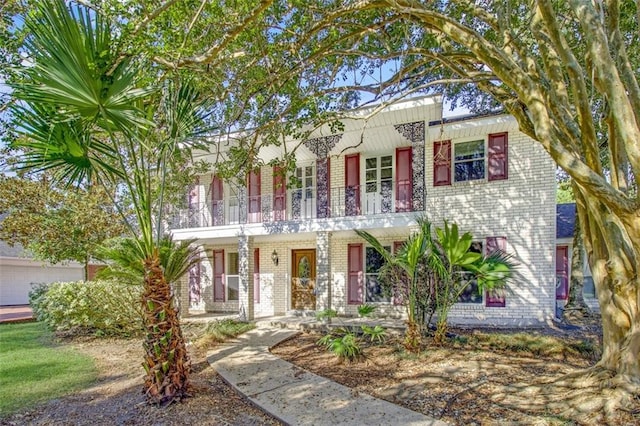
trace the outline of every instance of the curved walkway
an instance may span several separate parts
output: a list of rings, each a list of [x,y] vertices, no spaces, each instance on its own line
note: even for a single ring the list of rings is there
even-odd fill
[[[297,367],[271,354],[269,348],[284,340],[297,335],[298,331],[263,325],[242,335],[235,339],[219,346],[208,355],[208,361],[212,366],[229,384],[255,404],[283,422],[292,425],[422,425],[443,426],[447,424],[383,400],[366,395]]]

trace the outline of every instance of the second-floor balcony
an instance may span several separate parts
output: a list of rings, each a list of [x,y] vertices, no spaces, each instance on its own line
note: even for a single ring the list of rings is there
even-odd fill
[[[248,196],[242,199],[236,196],[207,202],[195,203],[185,209],[179,210],[173,216],[170,223],[171,228],[179,229],[224,226],[251,223],[270,223],[282,221],[300,221],[329,218],[337,218],[353,216],[403,213],[412,211],[411,198],[411,184],[400,183],[396,189],[396,182],[388,181],[378,183],[347,187],[333,187],[328,194],[322,194],[319,198],[315,188],[292,189],[282,194],[268,194],[257,196]]]

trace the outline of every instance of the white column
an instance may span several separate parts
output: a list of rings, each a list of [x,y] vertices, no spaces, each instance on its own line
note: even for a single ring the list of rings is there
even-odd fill
[[[317,241],[316,256],[317,260],[316,275],[316,309],[319,310],[331,309],[330,261],[331,257],[330,252],[331,233],[326,231],[322,231],[317,233],[316,237]]]
[[[245,235],[240,235],[238,241],[239,275],[239,318],[243,321],[252,321],[254,318],[254,295],[253,274],[254,266],[252,256],[250,255],[253,251],[253,238]]]

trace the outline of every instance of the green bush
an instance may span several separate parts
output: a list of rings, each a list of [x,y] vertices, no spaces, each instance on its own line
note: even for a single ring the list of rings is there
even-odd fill
[[[60,282],[35,287],[29,294],[30,302],[37,319],[54,331],[67,331],[75,333],[111,336],[128,336],[139,334],[142,330],[142,312],[140,304],[141,287],[116,281],[99,280],[95,281]]]
[[[380,325],[376,325],[372,327],[365,325],[361,325],[361,329],[364,335],[369,337],[370,341],[373,343],[384,343],[386,336],[386,329]]]
[[[366,304],[358,306],[357,311],[358,309],[358,315],[361,317],[367,317],[371,315],[377,308],[377,306],[370,304]]]
[[[353,361],[359,358],[362,354],[362,349],[358,340],[354,333],[344,328],[338,328],[318,340],[317,344],[324,347],[328,350],[332,352],[341,360]]]

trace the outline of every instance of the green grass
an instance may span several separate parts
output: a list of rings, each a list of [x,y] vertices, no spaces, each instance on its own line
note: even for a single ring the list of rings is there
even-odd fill
[[[4,416],[39,403],[71,393],[92,383],[98,377],[93,358],[62,347],[57,347],[53,344],[51,335],[41,323],[0,324],[0,416]]]

